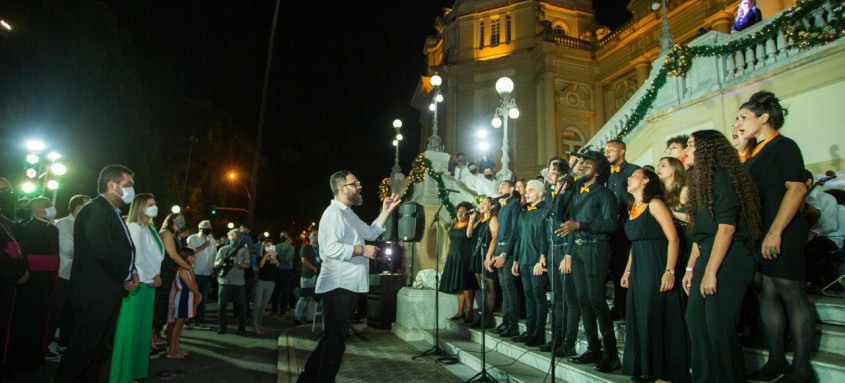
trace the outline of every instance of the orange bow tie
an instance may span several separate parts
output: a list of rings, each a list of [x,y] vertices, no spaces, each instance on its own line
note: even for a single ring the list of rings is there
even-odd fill
[[[529,205],[527,208],[528,211],[536,210],[537,208],[537,206],[535,205]]]
[[[582,186],[580,189],[580,193],[590,192],[590,190],[589,186]]]
[[[508,201],[506,200],[508,199],[504,199],[500,200],[500,202],[502,207],[506,206]]]
[[[621,166],[611,166],[611,174],[618,173],[620,172],[621,168]]]

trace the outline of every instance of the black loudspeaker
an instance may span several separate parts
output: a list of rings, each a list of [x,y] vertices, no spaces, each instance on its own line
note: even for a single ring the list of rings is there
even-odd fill
[[[387,218],[384,225],[385,231],[381,236],[381,240],[385,242],[397,242],[399,237],[398,232],[398,213],[394,210]]]
[[[409,242],[419,242],[422,238],[424,233],[425,219],[424,207],[420,203],[407,202],[409,203],[404,203],[399,206],[398,231],[398,236],[400,241]]]

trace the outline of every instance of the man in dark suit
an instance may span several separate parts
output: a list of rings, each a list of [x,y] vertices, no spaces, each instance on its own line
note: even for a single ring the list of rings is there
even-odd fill
[[[134,174],[128,168],[118,165],[108,165],[101,171],[98,181],[99,196],[83,207],[79,213],[74,224],[74,262],[72,266],[70,298],[72,328],[67,349],[64,353],[55,378],[56,382],[95,382],[99,380],[103,363],[108,357],[107,346],[111,343],[122,299],[127,293],[138,286],[139,279],[134,265],[135,248],[119,210],[121,206],[131,203],[134,196]]]

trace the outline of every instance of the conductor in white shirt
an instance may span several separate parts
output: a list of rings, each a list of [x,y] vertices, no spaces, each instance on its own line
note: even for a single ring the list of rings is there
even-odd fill
[[[315,292],[321,298],[325,327],[321,339],[309,358],[297,382],[333,382],[338,371],[344,354],[346,336],[359,300],[359,294],[368,292],[369,260],[376,258],[378,247],[365,244],[364,240],[374,240],[385,231],[384,225],[388,216],[402,201],[394,194],[384,200],[381,213],[372,224],[367,225],[351,209],[352,205],[359,206],[363,204],[361,183],[350,171],[342,170],[333,174],[330,178],[330,185],[334,198],[323,214],[319,226],[318,242],[320,243],[320,256],[323,261],[321,271],[317,279]]]

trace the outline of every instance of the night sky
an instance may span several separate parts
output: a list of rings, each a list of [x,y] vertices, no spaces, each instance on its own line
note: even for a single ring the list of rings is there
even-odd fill
[[[213,145],[216,155],[191,164],[188,183],[205,194],[197,210],[206,211],[210,205],[247,206],[242,186],[226,184],[224,174],[232,169],[246,176],[250,171],[261,97],[268,40],[275,1],[62,1],[63,10],[52,11],[58,2],[29,0],[0,5],[0,16],[18,24],[15,34],[0,38],[0,124],[0,175],[17,181],[21,168],[24,138],[40,137],[65,154],[70,170],[58,200],[65,201],[74,193],[93,194],[97,171],[106,163],[121,162],[138,172],[136,192],[153,191],[162,206],[179,203],[190,136],[200,137],[192,152],[195,159]],[[443,7],[452,6],[452,0],[381,0],[373,1],[282,1],[269,87],[256,214],[257,222],[271,229],[287,228],[294,219],[300,223],[318,220],[329,199],[328,176],[337,169],[351,169],[363,183],[365,204],[358,211],[366,221],[372,218],[378,207],[377,186],[393,166],[392,119],[402,118],[404,138],[400,150],[400,163],[406,175],[412,158],[419,153],[419,113],[408,105],[420,75],[425,73],[423,45]],[[119,45],[120,58],[91,55],[104,66],[86,66],[85,45],[60,38],[77,35],[93,37],[94,44]],[[594,1],[600,24],[617,25],[627,18],[623,0]],[[93,13],[111,23],[89,23]],[[121,105],[134,104],[139,106],[121,114]],[[131,68],[133,76],[125,76],[119,68]],[[210,125],[217,127],[214,135],[203,131]],[[173,173],[166,178],[160,170],[162,166]],[[43,23],[51,23],[51,32],[44,32]],[[63,215],[65,202],[59,203],[59,212]],[[157,158],[167,159],[164,165],[155,162]]]

